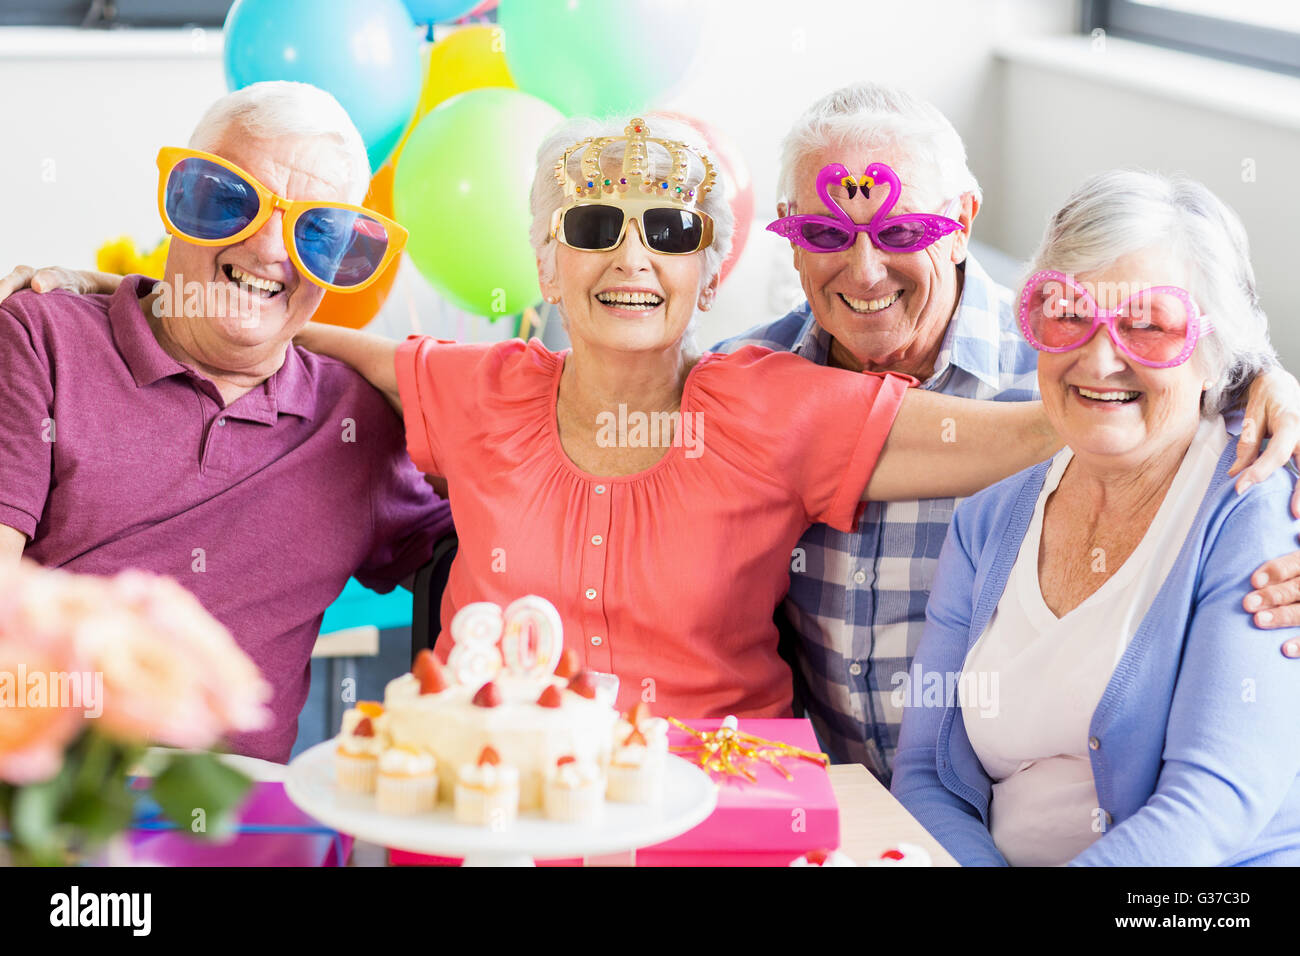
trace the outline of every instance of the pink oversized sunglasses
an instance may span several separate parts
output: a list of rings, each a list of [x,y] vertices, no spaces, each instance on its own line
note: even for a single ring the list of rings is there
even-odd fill
[[[1153,369],[1179,366],[1190,357],[1199,338],[1214,331],[1212,324],[1200,313],[1187,290],[1173,286],[1147,286],[1126,297],[1114,311],[1101,310],[1092,295],[1071,276],[1051,269],[1034,273],[1025,284],[1019,300],[1019,326],[1028,343],[1040,352],[1061,353],[1082,347],[1103,324],[1116,347],[1135,362]]]
[[[889,216],[901,196],[901,182],[892,168],[883,163],[871,163],[860,177],[853,177],[842,164],[832,163],[823,167],[818,176],[816,187],[819,198],[835,215],[803,214],[783,217],[769,224],[767,229],[812,252],[836,252],[852,247],[859,232],[866,232],[875,247],[885,252],[914,252],[925,248],[944,236],[965,228],[960,222],[949,217],[960,208],[960,197],[952,199],[941,215],[915,213]],[[879,182],[888,186],[888,197],[866,224],[855,223],[828,192],[834,183],[843,186],[850,200],[860,189],[865,197]]]

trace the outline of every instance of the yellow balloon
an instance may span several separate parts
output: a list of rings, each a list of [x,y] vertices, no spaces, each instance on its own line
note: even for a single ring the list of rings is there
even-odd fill
[[[410,133],[424,116],[441,103],[452,97],[471,90],[492,87],[517,88],[508,70],[504,50],[504,33],[500,27],[492,24],[479,24],[464,27],[436,42],[425,51],[424,80],[415,112],[394,153],[393,164],[397,163]]]

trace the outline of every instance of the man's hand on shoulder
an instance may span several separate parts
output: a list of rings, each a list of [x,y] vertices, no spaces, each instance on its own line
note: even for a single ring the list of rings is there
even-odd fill
[[[16,292],[29,288],[39,293],[62,289],[80,294],[113,293],[121,281],[122,277],[110,274],[84,270],[76,270],[55,266],[36,268],[20,264],[0,280],[0,303]]]

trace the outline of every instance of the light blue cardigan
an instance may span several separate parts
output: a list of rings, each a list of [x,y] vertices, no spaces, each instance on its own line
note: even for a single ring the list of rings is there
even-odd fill
[[[1175,563],[1107,685],[1090,723],[1090,755],[1103,836],[1071,861],[1072,865],[1300,865],[1300,663],[1280,655],[1285,632],[1258,630],[1242,607],[1251,573],[1263,562],[1294,550],[1300,523],[1290,517],[1291,476],[1282,470],[1238,497],[1226,473],[1235,457],[1235,442],[1229,442]],[[1045,462],[996,484],[963,502],[957,509],[941,553],[928,606],[926,628],[913,665],[912,680],[942,675],[943,688],[954,688],[969,649],[980,636],[999,601],[1029,525],[1050,463]],[[954,693],[938,702],[912,691],[905,708],[891,791],[933,836],[963,865],[1007,865],[987,830],[992,783],[972,749]]]

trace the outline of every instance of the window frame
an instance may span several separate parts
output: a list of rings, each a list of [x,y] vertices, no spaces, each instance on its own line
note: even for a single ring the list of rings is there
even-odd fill
[[[123,27],[150,28],[221,27],[233,0],[0,0],[0,27],[15,26],[111,28]]]
[[[1300,75],[1300,34],[1221,18],[1149,6],[1127,0],[1083,0],[1081,11],[1081,31],[1087,35],[1100,28],[1110,35],[1159,45],[1293,75]]]

